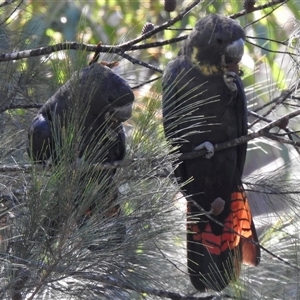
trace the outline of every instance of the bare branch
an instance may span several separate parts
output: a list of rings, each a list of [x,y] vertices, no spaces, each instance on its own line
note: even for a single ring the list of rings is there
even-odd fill
[[[31,57],[35,56],[48,55],[55,52],[63,50],[81,50],[91,52],[115,53],[120,55],[124,57],[124,51],[134,50],[131,48],[136,44],[169,27],[182,19],[185,15],[191,11],[191,9],[201,2],[203,0],[197,0],[192,3],[185,9],[174,18],[169,20],[163,24],[144,34],[143,35],[125,43],[121,44],[117,46],[109,45],[96,45],[86,44],[74,42],[68,42],[57,44],[50,46],[37,48],[29,50],[22,51],[3,54],[0,55],[0,62],[3,61],[17,60]],[[172,43],[176,41],[171,40]],[[152,45],[149,47],[153,47],[153,43]]]
[[[21,51],[8,53],[0,55],[0,62],[5,61],[18,60],[31,57],[44,55],[48,55],[55,52],[63,50],[79,50],[91,52],[95,52],[97,49],[97,45],[86,44],[74,42],[64,42],[66,43],[62,43],[49,46],[36,48],[28,50]],[[106,45],[108,46],[101,46],[101,52],[113,52],[112,49],[115,46]]]
[[[257,131],[251,133],[247,135],[225,142],[214,145],[214,151],[219,151],[246,143],[251,140],[257,138],[264,136],[268,138],[275,139],[282,143],[290,144],[294,146],[300,147],[300,142],[292,141],[284,139],[277,138],[273,135],[270,135],[269,131],[273,128],[279,126],[283,123],[299,115],[300,115],[300,109],[298,109],[285,115],[278,119],[269,123]],[[96,168],[100,170],[104,169],[108,169],[123,168],[131,165],[137,162],[141,162],[144,158],[140,158],[136,159],[129,159],[121,161],[116,161],[112,163],[97,164],[92,167]],[[10,165],[12,166],[4,165],[0,166],[0,172],[19,172],[17,171],[30,172],[32,169],[32,164],[25,164],[23,165]],[[188,160],[203,156],[208,152],[204,149],[200,150],[181,154],[178,158],[178,160]],[[143,160],[154,163],[158,158],[149,158]],[[40,167],[41,170],[47,168],[43,165],[35,165],[35,168],[39,169]],[[46,167],[51,169],[51,164]]]
[[[10,104],[2,108],[0,108],[0,113],[2,113],[8,110],[17,109],[28,109],[35,108],[39,108],[44,104],[19,104],[13,105],[15,104]]]
[[[148,32],[132,40],[119,45],[119,47],[125,50],[130,50],[132,46],[148,38],[161,31],[170,27],[170,26],[183,19],[183,17],[187,14],[197,5],[204,0],[196,0],[189,5],[181,12],[175,17],[173,19],[169,19],[168,21]]]
[[[139,64],[155,71],[162,73],[162,70],[151,65],[140,61],[124,53],[125,51],[146,49],[165,45],[178,42],[187,38],[187,35],[164,41],[158,42],[135,46],[138,43],[147,39],[157,33],[169,28],[170,26],[183,19],[185,15],[189,13],[198,4],[203,0],[197,0],[193,2],[175,17],[156,27],[152,30],[132,40],[116,46],[110,45],[100,45],[102,44],[95,45],[73,42],[66,42],[45,47],[41,47],[33,49],[9,53],[3,54],[0,55],[0,62],[5,61],[17,60],[37,56],[48,55],[52,53],[64,50],[80,50],[90,52],[115,53],[135,64]],[[253,11],[259,10],[274,6],[274,5],[286,3],[288,0],[283,1],[281,0],[276,0],[253,8]],[[234,19],[249,13],[244,10],[236,14],[229,16]],[[288,53],[292,55],[294,53]]]
[[[299,137],[297,134],[298,132],[293,131],[288,128],[287,125],[282,127],[280,123],[278,127],[282,129],[286,132],[282,134],[266,134],[265,136],[280,143],[293,145],[296,151],[300,154],[299,144],[294,141],[292,137],[293,136],[299,139]],[[270,123],[273,121],[260,115],[252,111],[248,110],[248,115],[251,115],[257,118],[252,124],[258,122],[256,121],[261,120],[265,122]],[[281,136],[285,136],[287,135],[289,139],[289,140],[282,138],[281,137]],[[284,123],[288,120],[285,119],[281,121]]]
[[[246,15],[255,11],[262,10],[266,8],[272,7],[276,5],[278,5],[280,6],[288,2],[290,0],[275,0],[268,2],[262,5],[257,6],[253,7],[251,11],[249,11],[243,10],[235,14],[230,15],[229,17],[233,19],[235,19],[242,16]]]
[[[162,72],[164,71],[148,63],[146,63],[137,59],[136,59],[131,56],[127,54],[122,52],[123,53],[116,53],[118,54],[129,61],[133,64],[138,64],[147,68],[155,71],[160,73],[164,73]]]
[[[214,147],[214,151],[218,151],[237,146],[245,143],[253,139],[264,136],[270,138],[269,131],[273,128],[278,126],[283,123],[281,122],[287,121],[292,118],[296,116],[300,115],[300,109],[299,109],[285,115],[278,119],[269,123],[257,131],[251,133],[245,136],[242,136],[233,140],[217,144]],[[179,160],[186,160],[193,159],[197,157],[201,157],[207,153],[207,151],[203,149],[203,150],[186,153],[182,154],[179,158]],[[294,146],[300,146],[300,142],[295,142],[291,144]],[[290,141],[286,140],[288,143],[290,143]]]
[[[273,120],[271,120],[265,117],[260,115],[255,112],[248,110],[248,115],[249,115],[253,116],[257,118],[256,123],[258,119],[259,120],[264,121],[268,123],[269,123]]]

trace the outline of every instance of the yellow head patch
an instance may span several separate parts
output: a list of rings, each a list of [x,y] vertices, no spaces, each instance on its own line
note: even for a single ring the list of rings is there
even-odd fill
[[[191,56],[191,60],[194,65],[197,65],[197,67],[201,72],[203,75],[207,76],[215,74],[226,71],[225,62],[225,57],[222,56],[222,63],[224,60],[224,66],[220,65],[220,66],[208,64],[206,64],[200,63],[202,62],[198,60],[199,55],[198,54],[202,50],[196,47],[193,47],[192,53]]]

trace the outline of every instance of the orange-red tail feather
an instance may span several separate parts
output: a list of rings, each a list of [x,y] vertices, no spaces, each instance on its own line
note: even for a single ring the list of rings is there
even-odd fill
[[[234,192],[231,196],[230,214],[225,219],[222,233],[216,236],[212,231],[210,221],[204,221],[207,222],[204,230],[200,230],[200,221],[204,222],[201,217],[201,212],[198,216],[190,215],[192,203],[188,202],[187,246],[188,250],[188,265],[189,271],[193,285],[199,290],[203,290],[207,288],[213,289],[218,291],[224,289],[230,281],[235,279],[239,275],[241,263],[255,266],[259,263],[260,255],[260,249],[257,243],[258,241],[248,201],[244,192]]]

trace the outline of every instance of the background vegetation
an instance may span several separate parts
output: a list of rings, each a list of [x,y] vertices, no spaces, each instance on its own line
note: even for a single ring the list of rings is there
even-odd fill
[[[299,20],[300,2],[295,0],[256,1],[254,7],[252,1],[177,1],[176,11],[166,12],[162,0],[127,1],[114,0],[82,1],[11,1],[1,0],[0,5],[0,217],[0,299],[208,299],[299,299],[299,228],[299,92]],[[186,269],[185,236],[185,205],[172,176],[171,163],[175,158],[167,154],[169,150],[162,133],[160,105],[161,98],[160,75],[169,60],[176,57],[181,42],[198,19],[209,13],[222,13],[237,19],[245,29],[247,37],[245,52],[241,65],[248,100],[250,137],[244,181],[255,217],[261,244],[267,251],[263,251],[261,264],[256,268],[244,267],[239,281],[220,293],[199,294],[190,285]],[[120,244],[114,242],[115,233],[100,207],[97,215],[85,227],[77,228],[72,216],[63,202],[82,190],[83,184],[79,184],[86,169],[67,165],[50,169],[31,166],[26,150],[28,125],[39,108],[74,72],[90,62],[96,50],[100,52],[100,61],[119,61],[115,71],[126,79],[134,90],[136,98],[133,116],[125,125],[128,136],[126,164],[118,169],[115,181],[119,188],[118,202],[122,208],[121,222],[127,226],[126,239]],[[65,221],[54,244],[50,243],[47,222],[49,216],[64,216]],[[98,184],[91,176],[85,179],[91,187],[81,194],[83,205],[101,197]],[[146,22],[154,23],[155,29],[137,42],[132,42],[140,35]],[[97,240],[104,248],[92,253],[86,248]]]

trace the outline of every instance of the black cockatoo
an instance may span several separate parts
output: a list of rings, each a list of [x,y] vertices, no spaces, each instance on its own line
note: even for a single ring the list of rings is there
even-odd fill
[[[126,81],[105,65],[94,63],[88,67],[83,68],[80,72],[75,72],[69,80],[42,106],[33,120],[28,131],[29,145],[28,153],[34,162],[41,163],[47,160],[51,157],[54,164],[59,164],[62,159],[63,139],[69,138],[78,141],[73,143],[76,147],[73,152],[75,156],[68,158],[69,152],[65,157],[71,162],[81,157],[87,162],[94,164],[99,163],[112,162],[123,159],[125,154],[125,137],[122,122],[131,117],[134,94]],[[119,215],[119,205],[111,205],[117,196],[117,188],[111,184],[115,170],[111,169],[105,171],[101,170],[97,176],[98,183],[105,179],[105,186],[101,193],[109,200],[98,199],[106,203],[105,216],[112,217]],[[92,203],[84,215],[91,215],[97,203]],[[80,200],[78,195],[73,203],[77,206]],[[75,139],[76,133],[76,127],[79,138]]]
[[[187,199],[187,242],[188,270],[192,284],[200,291],[211,289],[219,291],[225,288],[230,281],[238,277],[241,264],[258,265],[260,258],[260,249],[248,201],[242,187],[242,175],[245,161],[247,145],[245,144],[220,151],[214,153],[212,144],[225,142],[247,134],[247,114],[246,101],[243,85],[239,76],[238,64],[242,58],[245,36],[243,29],[236,21],[221,15],[209,15],[198,21],[195,27],[180,50],[178,56],[167,65],[163,78],[163,112],[165,133],[167,138],[171,140],[173,145],[178,146],[181,153],[185,153],[206,147],[208,154],[204,157],[181,161],[175,172],[177,178]]]
[[[60,135],[63,128],[68,126],[71,121],[76,122],[75,116],[77,108],[78,120],[81,124],[81,139],[80,146],[78,150],[78,157],[82,157],[87,147],[94,145],[103,153],[102,148],[105,149],[106,143],[110,144],[107,150],[106,158],[103,162],[109,162],[120,160],[124,157],[125,149],[125,139],[122,124],[121,122],[130,118],[132,111],[132,106],[134,99],[134,95],[130,87],[124,79],[102,64],[95,63],[90,66],[82,69],[79,73],[74,73],[70,80],[65,83],[40,109],[37,115],[32,122],[29,129],[28,135],[30,147],[28,152],[31,158],[37,162],[42,162],[49,159],[51,155],[53,161],[59,160],[56,142],[57,144],[62,137]],[[96,155],[97,151],[93,151],[93,155]]]

